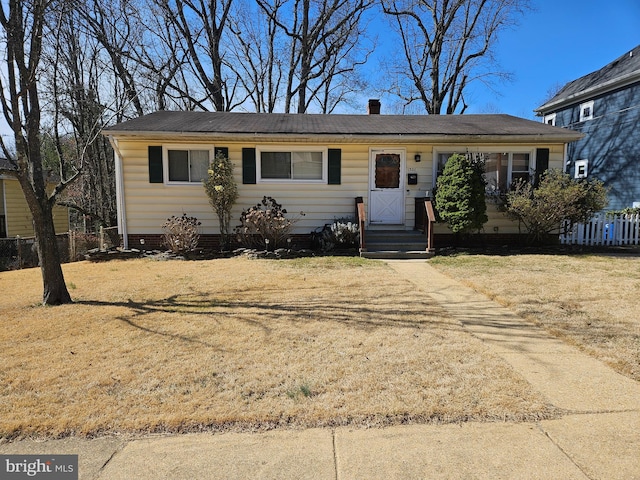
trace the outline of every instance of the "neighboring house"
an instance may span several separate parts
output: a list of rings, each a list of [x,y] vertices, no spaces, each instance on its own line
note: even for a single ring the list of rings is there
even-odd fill
[[[33,237],[35,233],[33,226],[32,217],[20,185],[18,181],[15,177],[8,174],[0,174],[0,238],[13,237]],[[68,209],[57,206],[53,210],[54,222],[56,233],[63,233],[69,231],[69,222]],[[0,169],[11,170],[15,168],[8,160],[0,158]]]
[[[584,138],[570,144],[567,153],[567,171],[575,177],[598,178],[609,188],[609,204],[607,208],[615,210],[640,205],[640,45],[601,69],[568,83],[550,100],[536,110],[546,124],[568,128],[585,133]]]
[[[515,178],[526,178],[549,167],[562,168],[566,144],[581,137],[578,133],[507,115],[471,115],[421,116],[379,115],[379,102],[370,101],[370,115],[257,114],[218,112],[158,112],[107,128],[102,132],[110,138],[115,151],[118,217],[125,247],[159,246],[161,238],[161,226],[170,216],[185,213],[202,221],[204,237],[218,234],[217,219],[200,184],[216,151],[226,153],[234,164],[239,196],[232,217],[238,219],[242,210],[258,203],[264,195],[273,196],[292,215],[304,211],[295,227],[294,234],[305,235],[335,219],[354,215],[356,196],[365,200],[367,228],[412,231],[416,223],[416,200],[430,195],[438,172],[452,153],[480,152],[485,154],[490,193],[506,189]],[[489,234],[518,234],[518,227],[492,206],[491,220],[484,230]]]

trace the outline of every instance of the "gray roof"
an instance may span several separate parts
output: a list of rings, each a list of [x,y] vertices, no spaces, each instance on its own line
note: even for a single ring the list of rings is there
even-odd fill
[[[17,170],[16,166],[11,163],[8,159],[4,158],[0,158],[0,170]]]
[[[160,134],[169,135],[200,135],[209,137],[268,138],[278,138],[292,136],[349,138],[353,139],[377,137],[414,138],[480,137],[480,139],[496,137],[530,137],[570,141],[582,137],[579,133],[512,116],[500,114],[496,115],[356,115],[278,114],[222,112],[184,112],[160,111],[103,129],[106,135],[121,136],[147,136],[156,137]]]
[[[640,45],[633,49],[602,68],[568,83],[551,99],[537,109],[538,112],[546,113],[561,106],[565,106],[585,100],[632,83],[640,81]]]

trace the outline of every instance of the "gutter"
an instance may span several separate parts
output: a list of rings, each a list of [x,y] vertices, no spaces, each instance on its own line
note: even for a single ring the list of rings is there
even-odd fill
[[[383,134],[379,135],[371,134],[332,134],[256,133],[252,134],[228,132],[177,132],[121,131],[113,130],[109,131],[109,138],[118,137],[122,139],[170,141],[174,139],[198,141],[217,142],[224,141],[236,143],[242,142],[257,143],[261,142],[316,143],[378,143],[383,142],[391,144],[458,143],[536,143],[546,142],[555,143],[566,143],[578,140],[585,135],[578,132],[560,128],[558,134],[491,134],[487,135],[451,134]]]
[[[126,205],[124,193],[124,183],[122,159],[122,155],[119,148],[118,140],[111,135],[108,135],[108,139],[114,151],[115,172],[116,186],[116,201],[118,224],[118,233],[122,235],[123,239],[123,248],[127,251],[129,247],[128,240],[128,234],[126,216]]]

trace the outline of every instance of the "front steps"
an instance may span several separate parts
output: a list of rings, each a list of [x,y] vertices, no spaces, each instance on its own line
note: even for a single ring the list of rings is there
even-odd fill
[[[365,250],[360,252],[360,256],[364,258],[377,259],[427,259],[434,256],[434,251],[429,252],[426,250],[427,244],[427,239],[424,233],[417,231],[395,230],[365,230]]]

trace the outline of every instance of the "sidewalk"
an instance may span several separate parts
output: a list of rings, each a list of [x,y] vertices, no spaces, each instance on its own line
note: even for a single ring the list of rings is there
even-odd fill
[[[89,480],[164,479],[411,479],[640,479],[640,384],[618,374],[598,361],[559,341],[492,301],[438,272],[426,261],[388,261],[390,266],[422,290],[426,301],[430,299],[439,303],[473,335],[482,340],[548,399],[550,403],[566,411],[562,418],[531,423],[478,423],[404,426],[366,430],[349,428],[278,431],[256,434],[197,434],[135,438],[106,437],[93,440],[67,439],[43,442],[25,441],[0,445],[0,454],[79,454],[80,478]]]

